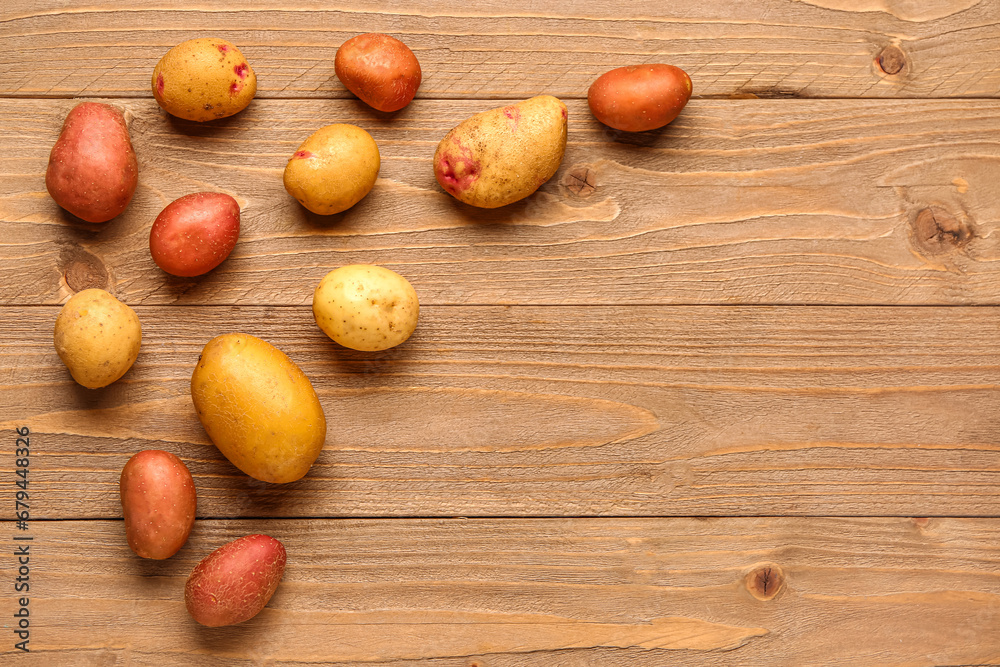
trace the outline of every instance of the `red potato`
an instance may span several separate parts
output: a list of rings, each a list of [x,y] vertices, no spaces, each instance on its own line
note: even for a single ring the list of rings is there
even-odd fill
[[[337,76],[346,87],[363,101],[378,110],[386,112],[396,111],[408,105],[413,98],[421,82],[421,69],[415,55],[404,43],[390,36],[379,33],[367,33],[351,38],[342,44],[335,57],[335,71]]]
[[[267,535],[257,534],[240,538],[217,549],[199,563],[192,572],[185,587],[185,602],[189,613],[201,625],[216,627],[240,623],[257,615],[266,605],[274,593],[282,577],[286,562],[286,551],[281,542]]]
[[[237,243],[240,230],[240,206],[233,197],[222,193],[200,192],[181,197],[164,208],[153,223],[150,234],[150,250],[153,260],[162,270],[175,276],[190,277],[201,275],[215,268],[227,258]]]
[[[72,214],[88,222],[105,222],[124,212],[131,200],[138,184],[138,164],[123,114],[116,108],[105,104],[85,102],[72,109],[66,117],[60,134],[51,151],[45,179],[48,192],[57,204]]]
[[[680,68],[665,63],[617,68],[605,73],[592,84],[588,92],[588,102],[592,112],[599,121],[615,129],[631,132],[639,132],[660,128],[674,120],[687,103],[692,93],[692,85],[689,76]]]
[[[126,538],[131,549],[141,558],[164,559],[171,557],[185,544],[194,523],[197,506],[197,496],[192,476],[183,462],[174,454],[159,450],[144,450],[131,457],[122,470],[120,481],[120,496],[125,522]]]

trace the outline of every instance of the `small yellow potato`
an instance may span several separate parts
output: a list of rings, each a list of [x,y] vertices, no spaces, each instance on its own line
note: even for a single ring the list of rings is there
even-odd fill
[[[307,209],[319,215],[330,215],[344,211],[356,204],[370,192],[376,182],[380,167],[380,154],[375,140],[362,128],[348,124],[333,124],[319,129],[302,143],[286,165],[283,178],[285,189]]]
[[[57,317],[54,329],[54,342],[57,353],[70,372],[75,381],[86,387],[94,389],[104,387],[114,382],[127,372],[137,358],[141,342],[141,326],[138,318],[132,309],[104,290],[98,289],[88,289],[77,293],[65,304]]]
[[[436,179],[445,191],[466,204],[483,208],[496,208],[510,204],[529,196],[556,173],[563,159],[567,138],[567,108],[559,99],[548,95],[540,95],[517,103],[476,114],[452,129],[440,142],[432,162]]]
[[[248,334],[235,333],[216,336],[204,348],[191,378],[191,392],[197,415],[212,441],[228,460],[245,473],[258,480],[275,483],[292,482],[304,476],[321,452],[326,436],[326,420],[322,407],[309,379],[291,359],[269,343]]]
[[[186,41],[170,49],[155,66],[152,77],[152,92],[159,105],[170,114],[188,120],[201,122],[231,116],[243,110],[255,96],[257,86],[256,75],[239,49],[228,41],[216,38],[199,38]]]
[[[317,325],[335,342],[352,349],[364,351],[380,351],[399,345],[408,339],[416,327],[419,311],[417,295],[411,284],[402,276],[386,268],[373,265],[348,265],[330,272],[321,280],[314,293],[313,310]]]

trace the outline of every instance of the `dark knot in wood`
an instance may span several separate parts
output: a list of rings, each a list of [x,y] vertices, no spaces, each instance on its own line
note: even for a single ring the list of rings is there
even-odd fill
[[[588,167],[578,166],[571,169],[563,179],[562,184],[575,195],[584,198],[588,197],[593,194],[597,186],[595,171]]]
[[[785,577],[783,571],[778,565],[771,563],[763,563],[756,566],[746,575],[745,584],[748,591],[758,600],[767,601],[774,599],[783,589],[785,585]]]
[[[77,248],[66,256],[63,261],[63,271],[67,286],[75,292],[93,288],[104,289],[108,288],[110,278],[107,270],[101,259],[81,248]]]
[[[898,47],[894,45],[889,45],[884,48],[877,57],[877,62],[881,70],[886,74],[893,75],[900,73],[904,68],[906,64],[906,57],[903,51]]]
[[[957,218],[945,209],[935,206],[931,206],[920,211],[913,223],[913,240],[920,250],[927,254],[944,254],[962,248],[967,245],[974,235],[971,227],[966,220]]]

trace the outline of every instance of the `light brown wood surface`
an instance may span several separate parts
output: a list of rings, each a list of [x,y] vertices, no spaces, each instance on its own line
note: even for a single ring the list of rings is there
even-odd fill
[[[0,7],[0,497],[0,665],[375,665],[444,667],[1000,665],[1000,159],[1000,0],[789,0],[562,5],[525,0],[467,4],[365,0],[331,3],[249,1],[232,7],[178,0],[96,3],[12,0]],[[328,418],[327,446],[308,476],[287,486],[267,485],[239,473],[217,452],[193,414],[188,380],[201,348],[214,335],[236,331],[259,335],[288,353],[314,382]],[[569,104],[569,144],[561,169],[535,196],[503,209],[483,212],[457,203],[435,183],[430,160],[441,136],[472,113],[540,93],[557,94]],[[61,211],[44,191],[44,168],[64,116],[81,98],[108,101],[125,109],[140,162],[140,186],[129,210],[108,224],[88,225]],[[420,326],[404,346],[374,355],[338,348],[315,326],[309,305],[315,284],[333,267],[358,262],[383,264],[409,277],[421,298]],[[221,34],[242,47],[260,78],[258,98],[238,117],[201,125],[168,117],[147,90],[152,67],[170,45],[203,34]],[[184,611],[182,588],[193,565],[224,542],[257,531],[274,535],[289,549],[286,576],[265,612],[239,627],[198,627]],[[128,457],[150,447],[173,451],[191,467],[199,495],[198,521],[186,547],[167,561],[141,561],[125,544],[117,476]],[[333,122],[353,122],[373,133],[383,162],[376,189],[352,210],[327,218],[308,214],[283,191],[280,174],[291,152],[315,129]],[[136,310],[143,325],[143,348],[134,369],[111,387],[93,392],[75,384],[53,350],[52,327],[59,308],[76,290],[105,287]],[[148,254],[149,225],[167,202],[198,189],[229,192],[242,204],[242,237],[230,260],[205,277],[184,280],[160,273]],[[591,117],[584,98],[591,81],[612,66],[667,61],[691,73],[696,97],[665,130],[633,135],[609,130]],[[413,48],[425,72],[417,100],[396,114],[375,113],[347,94],[333,73],[333,57],[344,38],[374,30],[393,33]],[[31,653],[15,650],[17,547],[30,545]],[[16,427],[31,429],[28,530],[15,525]]]
[[[120,516],[117,481],[126,459],[140,449],[167,448],[187,460],[199,486],[200,513],[210,517],[243,516],[777,515],[1000,515],[997,426],[1000,313],[991,308],[615,307],[424,307],[418,331],[405,346],[373,355],[337,347],[315,325],[310,307],[135,307],[144,328],[143,349],[134,368],[115,385],[95,391],[76,386],[52,348],[51,331],[57,307],[0,308],[22,345],[0,347],[0,365],[11,369],[0,394],[11,415],[4,428],[30,424],[37,449],[31,490],[43,518],[104,518]],[[251,480],[222,458],[197,421],[190,395],[190,377],[202,347],[215,336],[235,330],[262,337],[287,353],[310,376],[329,420],[326,447],[309,476],[281,487]]]
[[[5,664],[258,665],[426,664],[451,667],[582,665],[634,666],[766,664],[771,665],[891,664],[922,665],[988,664],[1000,655],[1000,582],[997,575],[997,519],[684,519],[337,520],[203,520],[181,552],[166,562],[140,561],[125,546],[120,521],[47,522],[38,526],[31,548],[45,554],[34,604],[39,642],[31,661],[17,658]],[[269,607],[253,620],[232,628],[202,628],[189,618],[179,597],[190,569],[217,544],[260,530],[281,539],[290,553],[285,576]]]
[[[678,120],[662,131],[632,136],[603,129],[582,101],[570,101],[570,145],[560,171],[531,198],[494,211],[460,205],[437,185],[430,163],[438,140],[464,118],[495,105],[489,101],[418,101],[392,118],[378,118],[356,101],[260,100],[239,116],[206,126],[171,119],[150,100],[125,101],[141,166],[140,188],[127,212],[109,223],[94,226],[71,218],[46,195],[42,178],[51,144],[74,100],[5,101],[0,107],[0,166],[8,184],[0,202],[7,233],[0,239],[0,269],[18,279],[0,297],[7,304],[61,303],[71,294],[65,274],[87,266],[88,285],[108,287],[130,304],[310,304],[313,287],[331,268],[348,263],[380,263],[413,280],[424,304],[660,304],[664,303],[997,304],[1000,291],[1000,189],[1000,101],[912,101],[694,100]],[[370,129],[384,157],[378,184],[367,198],[349,211],[332,217],[311,215],[283,190],[281,175],[290,154],[317,127],[346,120]],[[162,274],[148,255],[149,227],[161,208],[182,194],[205,189],[229,192],[243,205],[241,241],[228,262],[203,279],[179,279]]]
[[[88,96],[131,97],[150,94],[150,72],[164,52],[181,41],[207,34],[224,34],[245,52],[260,77],[260,96],[289,98],[350,97],[331,71],[336,50],[344,40],[360,32],[379,31],[396,35],[414,49],[424,73],[419,97],[497,99],[546,93],[580,99],[597,76],[614,67],[651,62],[671,62],[691,73],[698,96],[819,97],[996,97],[1000,92],[998,0],[763,0],[754,2],[686,0],[667,2],[623,3],[612,0],[560,4],[530,0],[493,0],[471,3],[368,0],[333,3],[257,1],[211,6],[193,0],[139,0],[125,4],[42,2],[38,0],[6,0],[0,32],[0,60],[5,67],[0,94],[34,98]]]

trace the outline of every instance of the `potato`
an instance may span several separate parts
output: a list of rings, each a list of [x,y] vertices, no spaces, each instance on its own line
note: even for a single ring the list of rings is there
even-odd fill
[[[204,348],[191,378],[192,398],[199,418],[213,443],[237,468],[254,478],[265,482],[286,483],[303,477],[321,452],[326,437],[326,422],[322,407],[308,378],[284,353],[261,339],[241,333],[216,336]]]
[[[495,208],[515,202],[530,195],[557,172],[564,154],[567,134],[567,110],[564,104],[553,96],[542,95],[511,105],[476,114],[450,131],[439,144],[433,160],[435,175],[440,185],[449,193],[464,203],[483,208]]]
[[[255,96],[257,84],[256,75],[239,49],[228,41],[216,38],[199,38],[186,41],[170,49],[155,66],[151,82],[154,98],[165,111],[180,118],[201,122],[231,116],[243,110]]]
[[[138,318],[132,309],[104,290],[98,289],[86,289],[74,295],[63,307],[57,317],[54,329],[54,342],[57,353],[70,372],[75,381],[86,387],[94,389],[104,387],[114,382],[127,372],[137,358],[141,343],[141,326]]]
[[[664,64],[652,64],[617,68],[602,75],[592,84],[588,92],[588,102],[592,112],[599,121],[613,128],[630,132],[639,132],[660,128],[674,120],[687,103],[692,93],[692,84],[688,75],[680,68]]]
[[[242,537],[218,548],[202,560],[191,572],[185,586],[185,604],[190,615],[201,625],[216,627],[237,624],[256,616],[268,603],[280,583],[286,564],[286,550],[281,542],[267,535],[255,534]]]
[[[394,112],[408,105],[413,98],[421,82],[421,69],[413,52],[402,41],[381,33],[368,33],[353,37],[342,44],[335,57],[335,73],[344,86],[367,104],[382,112]]]
[[[51,151],[45,178],[47,190],[57,204],[72,214],[88,222],[105,222],[124,212],[131,200],[138,184],[138,164],[123,114],[118,109],[105,104],[86,102],[75,106],[66,117],[60,134]]]
[[[365,351],[380,351],[399,345],[409,338],[417,324],[419,308],[416,292],[404,277],[386,268],[372,265],[348,265],[330,272],[321,280],[314,293],[313,302],[313,313],[318,326],[334,341],[348,348]]]
[[[126,536],[129,546],[140,558],[165,559],[171,557],[185,544],[195,520],[197,499],[193,478],[185,464],[174,454],[160,450],[144,450],[132,456],[125,465],[120,476],[120,499],[122,504]]]
[[[240,206],[233,197],[222,193],[200,192],[184,196],[174,201],[162,210],[152,225],[149,242],[151,255],[156,264],[164,271],[175,276],[189,277],[201,275],[215,268],[225,260],[234,248],[240,232]]]
[[[380,157],[378,148],[373,138],[362,128],[348,124],[334,124],[319,129],[302,143],[286,165],[283,178],[286,190],[306,208],[316,214],[329,215],[347,210],[367,195],[375,184],[380,167]]]

